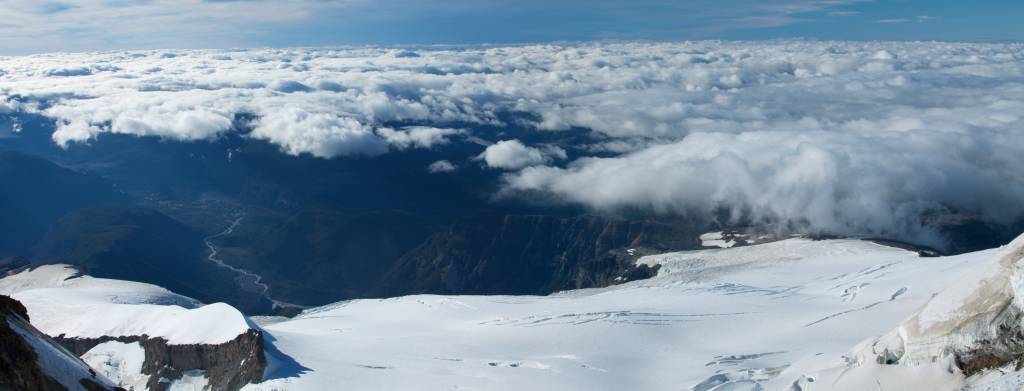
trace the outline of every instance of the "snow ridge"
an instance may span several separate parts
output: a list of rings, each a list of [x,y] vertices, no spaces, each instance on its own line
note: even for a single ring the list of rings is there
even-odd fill
[[[170,344],[219,344],[232,340],[250,329],[248,321],[239,311],[224,303],[202,305],[194,300],[148,284],[80,276],[73,267],[66,265],[46,265],[0,279],[0,294],[10,295],[25,304],[35,327],[48,335],[69,338],[91,338],[147,335],[152,338],[163,337]]]

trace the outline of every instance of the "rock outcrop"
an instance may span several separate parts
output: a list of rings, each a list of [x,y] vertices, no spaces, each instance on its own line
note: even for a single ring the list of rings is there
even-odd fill
[[[98,345],[106,342],[139,343],[144,350],[145,360],[142,365],[142,373],[150,378],[147,383],[148,390],[162,391],[167,389],[170,382],[181,379],[186,373],[198,371],[208,377],[210,390],[215,391],[231,391],[238,390],[247,384],[260,381],[266,366],[263,335],[260,331],[251,329],[233,340],[220,344],[189,344],[179,345],[169,344],[165,338],[151,338],[145,335],[95,338],[90,339],[55,337],[56,341],[76,355],[81,356]]]
[[[238,390],[247,383],[261,381],[266,362],[262,332],[235,308],[223,303],[203,304],[160,287],[134,282],[97,278],[79,274],[78,270],[68,265],[48,265],[29,270],[0,279],[0,293],[9,293],[25,306],[11,307],[18,318],[30,316],[37,322],[40,335],[46,333],[54,350],[59,350],[75,360],[93,365],[93,370],[125,388],[158,391],[182,385],[203,387],[208,390]]]

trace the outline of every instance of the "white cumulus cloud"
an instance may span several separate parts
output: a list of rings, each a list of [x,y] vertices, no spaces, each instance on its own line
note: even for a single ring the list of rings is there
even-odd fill
[[[559,148],[549,148],[543,149],[527,146],[517,139],[503,140],[487,147],[477,158],[483,160],[488,167],[511,170],[515,170],[525,167],[539,165],[550,162],[554,157],[565,159],[565,151]]]
[[[427,167],[428,172],[433,173],[443,173],[452,172],[458,169],[457,165],[454,164],[447,160],[440,160],[432,163]]]
[[[412,126],[397,130],[386,127],[377,129],[377,133],[393,146],[399,149],[405,149],[410,147],[423,148],[430,148],[436,145],[446,144],[450,142],[449,136],[465,133],[463,130],[420,126]]]

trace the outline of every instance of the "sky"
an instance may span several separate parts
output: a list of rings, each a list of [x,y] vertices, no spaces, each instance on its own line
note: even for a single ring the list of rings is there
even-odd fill
[[[670,41],[706,39],[754,40],[788,38],[863,40],[1024,41],[1024,2],[1017,0],[956,1],[952,0],[705,0],[680,1],[658,0],[475,0],[59,0],[0,0],[0,54],[12,55],[60,51],[70,52],[127,49],[331,46],[338,45],[495,44],[608,40],[637,40]]]

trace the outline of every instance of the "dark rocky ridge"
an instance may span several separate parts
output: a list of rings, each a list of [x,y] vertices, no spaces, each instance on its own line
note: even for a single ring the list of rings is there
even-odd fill
[[[431,228],[421,217],[405,212],[390,210],[364,211],[313,209],[299,212],[267,228],[256,216],[244,217],[236,233],[216,239],[221,257],[231,265],[255,271],[271,286],[271,295],[278,300],[306,305],[324,305],[343,299],[371,297],[376,279],[389,270],[398,258],[424,241],[431,232]]]
[[[137,342],[143,347],[145,358],[142,368],[142,373],[150,376],[147,385],[150,391],[164,391],[169,387],[159,379],[179,380],[186,371],[199,370],[204,371],[209,380],[209,386],[212,391],[235,391],[250,383],[259,382],[262,378],[266,363],[262,332],[251,329],[231,341],[220,344],[199,344],[171,345],[163,338],[151,338],[145,335],[139,336],[106,337],[92,339],[66,338],[62,335],[54,338],[60,344],[76,355],[81,356],[99,344],[112,341],[127,343]]]
[[[68,389],[42,368],[38,364],[38,354],[20,334],[11,328],[13,324],[48,343],[56,344],[29,324],[26,308],[18,301],[7,296],[0,295],[0,391],[63,391]],[[79,384],[89,391],[101,391],[124,390],[117,388],[112,389],[101,384],[96,377],[95,373],[90,370],[93,378],[85,378],[79,379]],[[63,351],[67,355],[64,359],[77,361],[84,365],[78,358],[67,351]]]
[[[547,294],[561,290],[600,287],[652,276],[656,270],[634,264],[638,257],[649,253],[695,249],[700,245],[696,239],[705,227],[683,221],[628,220],[589,215],[570,217],[556,217],[544,215],[515,215],[479,214],[435,234],[424,243],[398,260],[396,266],[380,279],[380,294],[386,296],[425,293],[454,294]]]

